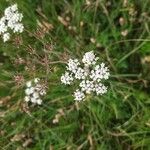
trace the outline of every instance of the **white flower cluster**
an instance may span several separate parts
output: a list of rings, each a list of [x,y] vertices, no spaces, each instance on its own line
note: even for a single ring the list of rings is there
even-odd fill
[[[28,81],[26,84],[25,94],[26,94],[25,98],[24,98],[26,102],[29,102],[40,105],[42,104],[42,99],[40,98],[46,94],[46,92],[45,88],[41,83],[40,85],[40,80],[39,78],[35,78],[34,81]]]
[[[4,15],[0,20],[0,35],[2,35],[3,39],[4,42],[8,41],[10,38],[10,34],[8,30],[11,29],[14,33],[19,32],[17,33],[22,33],[24,29],[24,27],[22,23],[21,22],[23,17],[22,13],[19,13],[18,10],[17,4],[15,4],[5,9],[4,14]]]
[[[74,98],[76,101],[80,101],[84,99],[85,98],[85,94],[90,94],[94,91],[97,95],[101,95],[107,92],[107,87],[102,83],[103,81],[108,79],[110,75],[108,67],[106,67],[104,63],[98,64],[97,65],[98,57],[96,57],[93,51],[91,51],[86,53],[85,53],[82,60],[83,65],[80,63],[78,59],[69,59],[66,69],[68,70],[61,76],[61,82],[66,85],[69,85],[76,79],[80,81],[79,85],[79,89],[77,89],[74,93]]]

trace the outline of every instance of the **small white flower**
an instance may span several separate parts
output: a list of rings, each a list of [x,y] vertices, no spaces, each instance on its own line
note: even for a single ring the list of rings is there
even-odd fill
[[[5,33],[6,32],[8,27],[5,25],[6,20],[5,17],[2,17],[0,20],[0,34]]]
[[[83,69],[79,67],[78,69],[77,67],[77,71],[75,73],[75,78],[78,79],[85,79],[87,75],[87,74],[84,69]]]
[[[26,95],[28,95],[33,94],[34,90],[34,88],[32,87],[28,88],[25,90]]]
[[[32,97],[31,96],[31,101],[32,103],[36,103],[37,102],[36,98]]]
[[[101,65],[97,65],[94,69],[94,70],[91,71],[91,73],[90,78],[94,80],[95,82],[96,80],[101,81],[103,79],[107,80],[108,79],[110,75],[108,67],[105,67],[105,65],[103,62]]]
[[[24,28],[24,27],[21,23],[17,23],[14,27],[13,33],[14,32],[15,34],[16,32],[21,33],[23,32]]]
[[[13,12],[17,11],[18,9],[18,8],[17,4],[15,4],[10,7]]]
[[[35,99],[39,98],[39,93],[38,92],[34,92],[33,95],[33,96]]]
[[[94,85],[93,81],[85,80],[84,80],[80,83],[79,87],[80,86],[82,91],[84,91],[88,94],[90,94],[93,90],[94,92]]]
[[[38,83],[40,79],[39,78],[35,78],[34,81],[36,83]]]
[[[25,93],[26,95],[30,95],[30,89],[28,87],[25,91]]]
[[[9,40],[10,38],[10,34],[8,33],[4,33],[3,36],[3,41],[5,42]]]
[[[36,101],[38,105],[41,105],[42,104],[42,100],[41,99],[37,99]]]
[[[72,75],[67,72],[65,72],[65,74],[61,76],[61,82],[65,84],[65,85],[69,84],[68,85],[72,83],[73,79]]]
[[[95,90],[97,95],[101,95],[107,92],[107,87],[100,83],[99,83],[95,85]]]
[[[34,87],[30,87],[29,89],[29,93],[32,94],[34,93],[35,89]]]
[[[91,52],[86,52],[83,57],[82,62],[87,66],[93,65],[96,64],[96,63],[98,59],[99,58],[95,57],[95,55],[93,51],[89,51]]]
[[[26,84],[27,87],[31,87],[32,83],[31,81],[28,81]]]
[[[45,86],[39,83],[40,81],[40,79],[39,78],[35,78],[34,80],[26,82],[26,86],[25,93],[26,94],[25,98],[24,98],[26,102],[29,102],[40,105],[42,104],[42,101],[41,97],[46,94]]]
[[[30,101],[30,97],[29,96],[25,96],[25,101],[28,102]]]
[[[75,73],[77,71],[79,64],[80,64],[78,60],[76,59],[72,60],[74,59],[69,59],[68,63],[67,70],[72,71],[70,72]]]
[[[76,90],[74,93],[74,100],[77,101],[82,101],[85,97],[85,95],[82,91]]]

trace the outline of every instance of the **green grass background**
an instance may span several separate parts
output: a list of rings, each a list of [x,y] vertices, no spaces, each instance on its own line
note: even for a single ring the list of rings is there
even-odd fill
[[[20,11],[24,14],[23,22],[25,26],[25,31],[20,35],[13,35],[9,42],[4,43],[0,39],[0,149],[5,150],[66,150],[150,150],[150,88],[149,84],[150,76],[150,9],[150,0],[91,0],[89,5],[87,0],[19,0],[11,1],[0,0],[0,16],[2,16],[5,8],[12,4],[17,3]],[[75,87],[61,85],[60,78],[61,74],[65,72],[64,55],[66,54],[68,58],[77,58],[81,59],[84,53],[93,50],[102,61],[106,62],[110,69],[111,76],[107,84],[109,88],[108,93],[100,97],[92,96],[87,98],[86,101],[76,104],[73,100],[72,94]],[[48,91],[42,106],[35,106],[30,105],[29,108],[24,108],[24,86],[26,81],[34,78],[38,77],[42,78],[48,82]],[[43,38],[35,36],[35,33],[39,27],[38,23],[43,21],[53,25],[54,28],[45,34]],[[24,76],[24,82],[19,86],[14,83],[14,76],[18,74]],[[59,109],[63,110],[64,114],[56,125],[52,122]],[[26,65],[19,65],[14,63],[18,57],[29,63],[27,71]],[[58,19],[59,15],[63,18],[69,17],[68,26],[64,26]],[[48,43],[54,45],[54,49],[47,52],[45,47]],[[13,40],[18,36],[22,38],[22,45],[18,44]],[[48,66],[42,65],[41,60],[46,57],[49,61]],[[11,139],[16,135],[25,135],[26,136],[14,141]],[[29,45],[35,50],[35,54],[30,54],[28,49]],[[125,21],[122,26],[118,23],[121,16]],[[29,139],[33,141],[26,146],[22,145]],[[128,34],[124,37],[121,32],[127,30]],[[95,42],[91,42],[91,38],[95,38]],[[83,21],[83,26],[80,25]]]

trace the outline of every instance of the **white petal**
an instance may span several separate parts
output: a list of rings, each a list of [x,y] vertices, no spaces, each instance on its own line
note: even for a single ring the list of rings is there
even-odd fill
[[[42,104],[42,100],[41,99],[37,99],[37,104],[40,105]]]
[[[36,103],[37,102],[36,98],[32,97],[31,100],[32,103]]]
[[[38,83],[40,79],[39,78],[35,78],[34,81],[36,83]]]
[[[27,87],[31,87],[32,83],[31,81],[28,81],[26,84]]]
[[[27,102],[31,101],[30,100],[30,97],[29,96],[25,96],[24,100]]]

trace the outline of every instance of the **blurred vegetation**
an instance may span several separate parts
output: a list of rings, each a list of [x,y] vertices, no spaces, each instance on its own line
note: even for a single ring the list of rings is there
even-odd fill
[[[4,9],[11,4],[17,3],[20,11],[24,14],[23,22],[25,26],[25,30],[23,34],[13,36],[9,42],[3,43],[1,38],[0,45],[0,146],[2,150],[61,150],[65,149],[70,150],[150,150],[150,59],[150,0],[105,0],[58,0],[1,0],[0,9],[0,16],[3,16]],[[81,58],[84,52],[94,50],[100,60],[106,62],[111,71],[111,77],[108,83],[109,92],[103,96],[97,97],[96,96],[88,97],[86,101],[76,104],[73,100],[72,94],[75,87],[61,85],[60,78],[61,74],[64,73],[65,63],[68,58]],[[24,101],[24,86],[26,82],[35,77],[40,77],[47,83],[48,91],[42,106],[27,105]],[[57,117],[58,123],[53,122]]]

